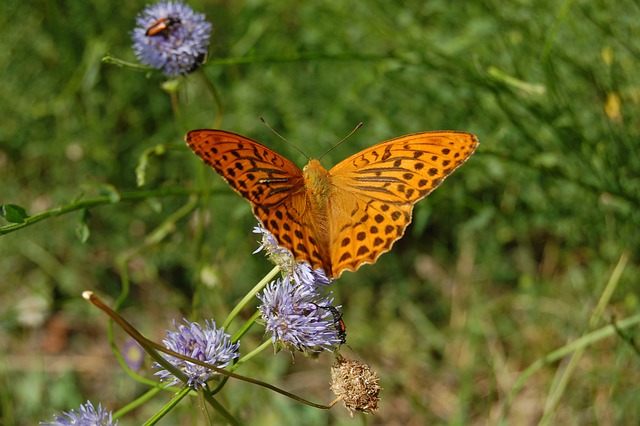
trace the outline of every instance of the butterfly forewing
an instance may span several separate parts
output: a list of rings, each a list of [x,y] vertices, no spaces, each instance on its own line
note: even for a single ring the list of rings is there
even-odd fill
[[[378,144],[348,158],[330,170],[333,185],[331,198],[328,203],[330,230],[330,256],[334,274],[338,277],[343,269],[355,270],[363,263],[374,263],[379,255],[390,250],[393,243],[403,235],[406,227],[411,222],[413,205],[426,196],[474,152],[478,144],[477,138],[471,134],[459,132],[425,132],[397,138]]]
[[[215,130],[195,130],[188,133],[186,137],[187,145],[207,164],[214,168],[227,182],[236,191],[255,206],[266,208],[278,205],[292,194],[302,189],[304,185],[302,173],[298,167],[289,160],[270,149],[250,139],[230,132]]]
[[[316,268],[323,268],[327,273],[330,269],[328,253],[318,246],[317,230],[304,188],[304,183],[301,170],[287,159],[270,149],[250,139],[230,132],[215,130],[195,130],[187,133],[186,140],[190,148],[225,179],[230,186],[251,203],[254,214],[266,229],[272,233],[281,246],[285,247],[293,253],[296,260],[305,260]]]
[[[371,198],[404,204],[413,203],[425,197],[474,152],[478,144],[477,138],[473,134],[458,132],[425,132],[399,137],[370,147],[344,160],[331,169],[330,173],[335,185],[343,189],[362,193]]]

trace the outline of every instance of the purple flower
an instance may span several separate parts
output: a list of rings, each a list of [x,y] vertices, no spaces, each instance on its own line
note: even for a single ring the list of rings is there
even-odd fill
[[[138,371],[142,366],[145,357],[145,353],[141,346],[133,339],[129,338],[125,343],[124,348],[122,352],[123,357],[128,366],[134,371]]]
[[[99,403],[97,411],[89,400],[85,405],[81,405],[79,413],[72,409],[70,412],[62,412],[67,418],[58,415],[54,415],[56,421],[50,423],[40,422],[41,425],[60,426],[69,426],[73,425],[78,426],[116,426],[118,422],[113,423],[112,418],[112,413],[104,409]]]
[[[327,286],[332,283],[323,270],[319,268],[314,270],[308,263],[302,262],[297,262],[294,266],[292,273],[293,279],[299,285],[313,288]]]
[[[291,275],[297,284],[314,288],[318,286],[320,287],[329,285],[331,281],[323,270],[319,268],[314,270],[307,262],[296,262],[293,256],[289,250],[280,246],[277,241],[271,233],[258,224],[252,232],[262,235],[262,241],[260,246],[253,252],[254,254],[264,250],[268,258],[282,269],[284,275]]]
[[[136,55],[142,64],[161,70],[168,77],[176,77],[180,75],[186,75],[196,70],[202,63],[208,50],[212,25],[205,20],[205,15],[196,12],[184,3],[177,1],[162,1],[156,4],[148,6],[137,16],[136,21],[137,25],[132,32],[133,48]]]
[[[262,294],[257,296],[262,303],[259,309],[267,331],[272,334],[272,340],[277,351],[286,348],[292,351],[300,351],[308,355],[313,355],[325,350],[330,350],[343,342],[343,336],[336,327],[334,317],[331,309],[321,309],[325,306],[330,306],[333,300],[329,295],[323,296],[318,293],[318,287],[298,285],[287,275],[283,280],[279,279],[267,285]]]
[[[217,329],[214,321],[207,321],[204,329],[197,323],[192,323],[184,318],[185,325],[178,325],[174,319],[173,323],[178,330],[177,332],[167,331],[167,338],[163,342],[167,348],[184,355],[207,363],[220,368],[226,367],[230,362],[239,357],[239,342],[233,344],[230,340],[230,336],[221,329]],[[166,356],[167,360],[184,373],[188,378],[187,385],[194,387],[203,386],[216,373],[208,368],[170,356]],[[155,373],[163,380],[170,380],[167,386],[179,383],[179,379],[168,371],[163,369]],[[155,363],[153,367],[162,368],[159,364]]]

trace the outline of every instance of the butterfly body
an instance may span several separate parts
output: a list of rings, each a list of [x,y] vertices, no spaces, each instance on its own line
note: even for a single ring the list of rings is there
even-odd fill
[[[308,195],[315,203],[321,206],[325,203],[330,192],[331,186],[331,178],[330,174],[321,164],[317,159],[310,159],[308,164],[303,169],[303,176]]]
[[[297,260],[304,260],[316,268],[322,268],[330,277],[337,278],[345,269],[354,271],[364,263],[374,263],[379,255],[389,250],[394,242],[401,237],[411,220],[413,205],[433,190],[474,152],[478,142],[474,135],[461,132],[425,132],[396,138],[370,147],[344,160],[329,170],[325,169],[318,160],[311,159],[302,171],[287,159],[268,148],[243,136],[220,130],[197,130],[187,133],[186,140],[191,149],[222,176],[230,186],[251,203],[254,214],[274,236],[281,245],[289,249]]]

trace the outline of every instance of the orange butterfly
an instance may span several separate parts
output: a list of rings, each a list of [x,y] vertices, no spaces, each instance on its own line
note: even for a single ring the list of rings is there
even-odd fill
[[[251,203],[254,214],[281,245],[291,251],[296,260],[307,261],[313,268],[322,268],[329,277],[338,278],[344,270],[356,271],[363,263],[374,263],[381,254],[390,250],[394,242],[401,237],[412,218],[413,205],[441,184],[443,180],[472,155],[479,142],[473,134],[451,131],[423,132],[395,138],[370,147],[344,160],[328,171],[316,159],[311,159],[302,171],[289,160],[259,143],[240,135],[220,130],[193,130],[186,135],[186,142],[193,151],[220,174],[232,188]]]

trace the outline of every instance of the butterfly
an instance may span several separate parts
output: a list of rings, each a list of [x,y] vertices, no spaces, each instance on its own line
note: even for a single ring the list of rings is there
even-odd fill
[[[330,278],[338,278],[344,270],[356,271],[363,263],[374,263],[381,254],[390,250],[394,242],[402,237],[412,218],[413,206],[441,184],[443,180],[472,155],[478,145],[477,137],[469,133],[453,131],[440,131],[417,133],[399,137],[374,145],[355,154],[327,170],[314,158],[301,170],[289,160],[267,147],[246,137],[228,131],[203,129],[190,131],[185,138],[188,145],[204,162],[215,169],[235,191],[251,203],[253,212],[265,229],[271,232],[280,245],[290,250],[296,260],[308,262],[313,268],[321,268]]]

